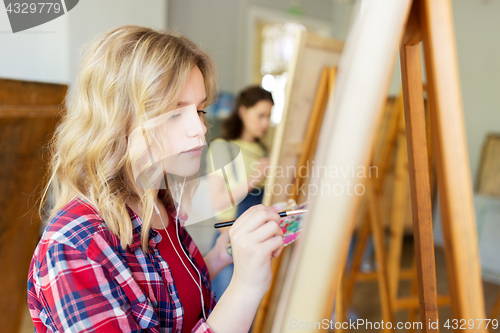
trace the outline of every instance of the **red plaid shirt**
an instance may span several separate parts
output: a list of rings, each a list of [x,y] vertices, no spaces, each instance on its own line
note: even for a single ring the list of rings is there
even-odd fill
[[[127,206],[134,230],[133,243],[124,251],[120,246],[119,239],[110,232],[91,204],[76,196],[50,220],[34,253],[28,276],[28,306],[37,332],[182,332],[184,313],[168,264],[160,255],[157,245],[161,240],[161,235],[152,228],[149,233],[149,253],[143,253],[140,245],[141,219]],[[208,270],[204,262],[198,263],[193,259],[198,249],[183,226],[180,230],[180,239],[188,254],[200,272],[204,286],[211,294],[210,299],[205,301],[205,311],[207,316],[215,306],[215,300],[212,292]],[[202,317],[191,332],[212,332]],[[169,209],[175,218],[175,210]]]

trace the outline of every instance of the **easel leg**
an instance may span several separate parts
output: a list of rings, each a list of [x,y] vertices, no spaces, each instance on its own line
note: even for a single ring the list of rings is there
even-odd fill
[[[273,260],[272,267],[273,273],[273,277],[271,285],[264,297],[259,308],[253,323],[251,333],[259,332],[270,332],[270,328],[276,309],[276,299],[279,295],[285,277],[286,269],[291,253],[291,246],[289,246],[284,248],[280,256]]]
[[[346,318],[346,315],[344,303],[344,293],[342,289],[342,287],[345,283],[344,282],[344,274],[341,274],[341,277],[338,284],[337,291],[335,297],[335,319],[336,321],[341,323],[345,322]],[[345,331],[341,324],[339,328],[335,330],[335,332],[340,333],[346,332]],[[345,272],[345,268],[344,266],[344,270]]]
[[[489,315],[489,319],[494,320],[492,319],[497,319],[500,313],[500,294],[499,294],[495,303],[495,304],[492,309]],[[490,328],[490,332],[494,331],[492,330],[494,329]]]
[[[369,203],[369,207],[371,226],[375,249],[375,253],[377,262],[377,273],[379,281],[379,287],[382,309],[382,317],[385,322],[393,322],[393,312],[391,304],[391,299],[389,291],[389,286],[387,272],[385,247],[384,242],[384,232],[381,219],[380,218],[380,204],[374,190],[374,185],[373,181],[368,181],[366,188]],[[386,328],[384,331],[389,332],[393,330]]]
[[[432,329],[428,327],[427,322],[436,322],[438,318],[434,247],[432,224],[432,211],[430,193],[430,183],[429,176],[424,103],[421,70],[420,51],[420,43],[402,45],[401,50],[401,60],[403,89],[405,104],[405,117],[407,137],[410,183],[415,244],[415,251],[419,289],[420,309],[420,315],[423,326],[423,332],[439,332],[439,329]]]
[[[414,277],[411,281],[410,293],[411,297],[418,294],[418,284],[417,273],[415,257],[412,264],[412,269],[414,273]],[[408,318],[408,322],[412,323],[417,321],[418,309],[416,308],[411,308],[409,309]],[[415,329],[413,327],[406,332],[408,333],[414,333]]]
[[[397,148],[394,187],[390,225],[390,238],[388,258],[388,273],[392,303],[394,306],[394,312],[398,311],[396,307],[400,278],[401,255],[402,251],[404,227],[406,212],[406,208],[408,196],[408,181],[407,152],[405,129],[403,113],[401,114],[398,123]]]
[[[346,268],[344,275],[347,275],[346,279],[345,288],[345,298],[344,303],[346,312],[349,311],[356,283],[356,278],[359,273],[359,269],[364,255],[368,239],[370,232],[370,223],[368,213],[364,212],[365,218],[357,233],[356,239],[356,243],[355,247],[351,266],[349,269],[349,274]],[[365,201],[364,205],[368,205]]]
[[[459,80],[456,48],[453,25],[451,0],[422,0],[420,13],[423,36],[430,108],[432,115],[431,119],[434,150],[436,154],[436,166],[442,216],[443,233],[445,237],[447,264],[450,281],[450,293],[452,297],[452,307],[455,320],[485,319],[485,314],[478,248],[477,234],[472,195],[472,183],[469,166]],[[466,332],[486,332],[484,325],[480,328],[476,326],[472,329],[466,328]]]
[[[373,149],[372,165],[378,167],[377,180],[374,184],[375,188],[375,192],[382,191],[390,161],[396,147],[401,145],[398,141],[398,137],[404,136],[403,99],[401,92],[388,112],[390,113],[387,120],[385,119],[386,115],[382,115],[382,120],[380,126],[380,132]],[[363,200],[358,211],[362,222],[358,230],[356,239],[355,246],[351,267],[344,275],[346,280],[345,295],[345,310],[349,309],[350,304],[355,285],[359,280],[370,280],[373,275],[359,272],[360,265],[363,258],[370,233],[370,227],[369,214],[367,214],[368,200]],[[390,248],[387,259],[388,275],[391,290],[394,281],[399,279],[399,267],[400,255],[396,247],[403,241],[391,222],[390,243]],[[406,142],[404,142],[404,165],[400,165],[401,163],[396,162],[396,178],[401,177],[407,178],[406,155]],[[400,205],[393,206],[390,213],[391,221],[397,216],[404,214],[406,201]],[[405,192],[404,188],[400,191],[396,188],[400,182],[396,180],[395,191],[398,193]],[[400,166],[406,169],[402,172],[398,172]],[[402,130],[400,128],[400,120],[402,120]],[[402,216],[398,221],[403,223]],[[399,199],[399,194],[394,197]],[[375,271],[374,277],[377,278]]]

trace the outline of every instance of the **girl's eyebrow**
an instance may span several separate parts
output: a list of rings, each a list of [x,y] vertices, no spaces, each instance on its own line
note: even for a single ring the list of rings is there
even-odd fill
[[[179,107],[188,106],[186,105],[194,104],[186,101],[179,101],[177,105]],[[206,102],[207,101],[207,97],[205,97],[202,101],[197,104],[198,105]]]

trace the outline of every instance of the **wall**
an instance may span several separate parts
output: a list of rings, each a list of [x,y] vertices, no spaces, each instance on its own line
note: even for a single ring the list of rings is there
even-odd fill
[[[85,0],[79,2],[77,6],[66,14],[54,20],[28,30],[12,34],[5,7],[0,6],[0,66],[0,77],[35,81],[39,81],[68,84],[74,80],[76,67],[78,60],[78,52],[82,44],[86,42],[98,32],[116,25],[127,24],[135,24],[144,25],[156,28],[167,28],[167,14],[168,0],[149,0],[146,7],[143,2],[132,0]]]
[[[248,47],[249,30],[248,26],[250,13],[253,8],[261,8],[287,15],[286,11],[290,4],[291,0],[213,0],[209,1],[199,0],[171,0],[169,6],[168,28],[177,30],[193,40],[206,49],[213,55],[220,71],[220,90],[235,93],[249,83],[248,65],[249,53],[253,51]],[[331,22],[334,15],[344,17],[338,14],[346,9],[350,9],[352,5],[342,3],[334,7],[333,2],[329,0],[309,0],[300,2],[304,13],[304,17]],[[346,28],[338,28],[331,33],[341,35],[346,33]],[[346,23],[342,20],[342,24]]]
[[[478,174],[482,148],[486,135],[491,132],[500,133],[500,62],[499,58],[500,50],[500,2],[492,0],[454,0],[452,1],[460,80],[467,137],[467,144],[469,153],[471,173],[475,185]],[[391,84],[389,94],[396,95],[401,87],[400,65],[398,59]]]
[[[500,62],[499,58],[500,50],[500,2],[491,0],[453,0],[453,9],[460,75],[467,135],[467,141],[471,163],[472,175],[475,183],[479,169],[480,156],[485,137],[489,132],[500,133]]]
[[[68,15],[64,15],[56,19],[34,28],[16,33],[12,32],[5,7],[1,4],[0,9],[0,50],[0,77],[33,81],[39,81],[59,83],[68,83],[69,79],[68,74],[70,66],[70,62],[68,48]],[[77,5],[73,10],[79,10]]]
[[[238,30],[239,10],[241,1],[231,0],[212,0],[208,1],[200,0],[171,0],[169,6],[168,25],[169,29],[176,30],[207,50],[214,58],[219,70],[220,80],[220,87],[221,91],[235,92],[236,84],[235,74],[237,70]]]

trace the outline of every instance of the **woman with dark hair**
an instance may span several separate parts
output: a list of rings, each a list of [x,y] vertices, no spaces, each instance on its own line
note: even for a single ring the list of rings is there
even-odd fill
[[[271,93],[259,86],[250,86],[239,93],[231,115],[223,123],[221,136],[212,142],[228,142],[227,151],[232,161],[241,150],[244,163],[232,163],[226,175],[226,180],[214,173],[209,177],[210,189],[213,207],[216,211],[218,220],[224,221],[236,219],[249,208],[262,202],[265,176],[265,169],[269,164],[267,147],[263,144],[261,140],[269,127],[271,112],[274,103]],[[213,281],[212,286],[218,300],[228,285],[232,274],[233,264],[224,269]],[[226,183],[231,189],[232,199],[237,206],[233,207],[227,194]],[[227,227],[221,230],[225,233]]]

